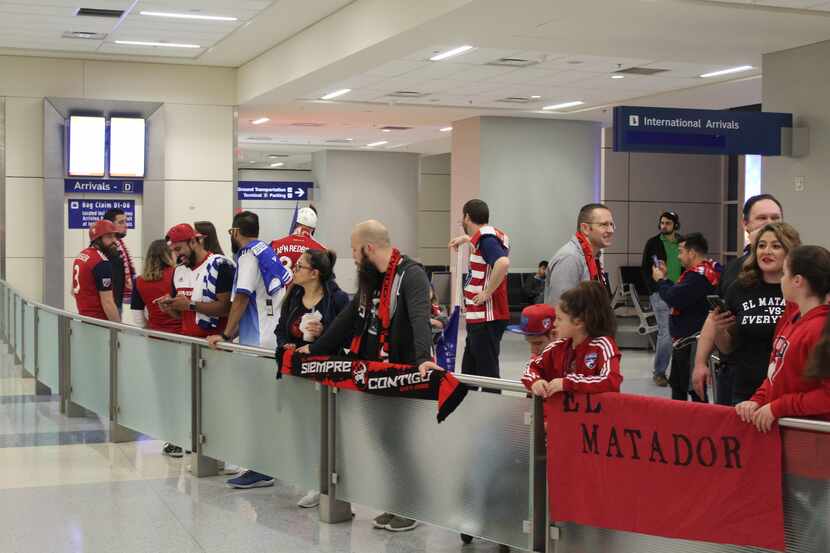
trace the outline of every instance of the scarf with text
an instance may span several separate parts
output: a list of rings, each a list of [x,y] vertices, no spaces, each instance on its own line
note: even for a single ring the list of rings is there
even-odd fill
[[[720,263],[711,259],[706,259],[689,268],[682,273],[676,284],[680,284],[689,273],[696,273],[702,275],[709,282],[712,287],[717,288],[721,277],[722,269]],[[671,315],[678,316],[681,314],[681,310],[677,308],[672,308]]]
[[[579,243],[589,271],[590,279],[597,281],[604,285],[606,289],[610,291],[610,285],[603,270],[601,259],[594,256],[592,247],[587,237],[582,232],[577,232],[576,237]]]
[[[123,240],[124,239],[116,239],[116,244],[121,256],[124,267],[124,276],[123,297],[125,301],[131,300],[132,295],[132,291],[135,275],[135,270],[134,265],[128,250]]]
[[[393,249],[387,269],[383,279],[381,289],[377,314],[380,324],[380,329],[378,339],[378,358],[387,358],[389,348],[388,341],[389,331],[391,323],[391,299],[394,280],[397,272],[397,268],[401,258],[401,252],[397,249]],[[363,339],[363,334],[356,334],[353,338],[350,349],[351,354],[358,355]],[[368,313],[371,308],[371,298],[361,298]]]
[[[282,354],[276,376],[279,380],[283,374],[310,379],[325,385],[383,396],[434,400],[438,402],[437,422],[442,422],[456,409],[468,392],[468,388],[457,380],[453,374],[440,370],[430,370],[422,377],[417,366],[404,364],[397,364],[375,361],[367,361],[345,356],[326,356],[297,354],[294,349],[286,349]]]

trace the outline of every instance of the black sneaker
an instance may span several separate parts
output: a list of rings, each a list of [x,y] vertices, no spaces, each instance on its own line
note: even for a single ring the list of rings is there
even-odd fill
[[[166,455],[172,458],[183,458],[183,452],[182,448],[173,444],[169,443],[165,443],[165,444],[162,450],[162,454]]]

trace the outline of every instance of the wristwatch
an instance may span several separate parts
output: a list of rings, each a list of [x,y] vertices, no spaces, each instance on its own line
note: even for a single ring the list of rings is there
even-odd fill
[[[226,342],[231,342],[232,340],[232,338],[228,337],[226,334],[222,333],[221,336],[222,340]]]
[[[196,312],[196,302],[194,301],[190,301],[188,308],[191,311]]]

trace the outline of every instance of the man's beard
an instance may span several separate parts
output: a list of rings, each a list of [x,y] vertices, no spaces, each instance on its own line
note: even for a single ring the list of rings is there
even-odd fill
[[[241,248],[240,247],[235,240],[231,239],[231,250],[234,255],[238,253]]]
[[[358,266],[358,282],[359,290],[362,296],[368,299],[372,297],[382,281],[383,275],[368,259],[365,252]]]
[[[185,267],[194,268],[196,265],[196,256],[195,251],[191,250],[190,255],[181,254],[177,256],[176,260],[177,264],[187,266]]]
[[[100,249],[104,254],[108,258],[114,257],[119,255],[119,251],[117,247],[114,243],[107,246],[108,245],[100,244]]]
[[[123,239],[126,237],[126,233],[115,233],[115,236],[119,239]]]
[[[661,229],[661,234],[665,236],[666,236],[670,235],[674,233],[674,229],[673,228],[670,230],[665,230]]]

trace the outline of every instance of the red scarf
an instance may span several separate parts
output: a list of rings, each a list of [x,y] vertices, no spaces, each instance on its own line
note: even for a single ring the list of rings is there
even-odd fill
[[[131,298],[132,295],[133,279],[135,275],[135,271],[131,257],[122,239],[118,238],[116,242],[117,247],[121,255],[123,265],[124,277],[123,298]]]
[[[709,283],[715,288],[717,288],[722,274],[721,265],[717,262],[710,259],[706,259],[684,271],[681,275],[676,284],[680,284],[689,273],[696,273],[704,276]],[[681,314],[681,310],[677,308],[672,308],[671,315],[677,316]]]
[[[397,364],[375,361],[366,361],[343,356],[316,356],[297,354],[295,349],[287,349],[277,359],[280,363],[276,376],[279,380],[283,374],[310,379],[328,386],[365,392],[385,396],[436,400],[438,404],[437,421],[441,422],[456,409],[468,392],[468,388],[457,380],[453,374],[442,370],[428,370],[425,377],[421,377],[417,365]]]
[[[388,338],[391,321],[391,300],[392,288],[397,270],[397,267],[401,259],[401,252],[397,249],[393,249],[387,269],[384,276],[380,293],[380,298],[377,315],[380,322],[379,344],[378,358],[387,358],[389,353]],[[360,334],[353,337],[350,350],[353,355],[358,355],[364,335]],[[367,311],[371,309],[371,298],[361,298],[364,307]]]
[[[603,284],[607,290],[610,290],[610,286],[608,282],[599,258],[595,258],[592,247],[587,237],[582,232],[577,232],[576,237],[579,243],[583,253],[589,272],[590,279],[597,281]]]

